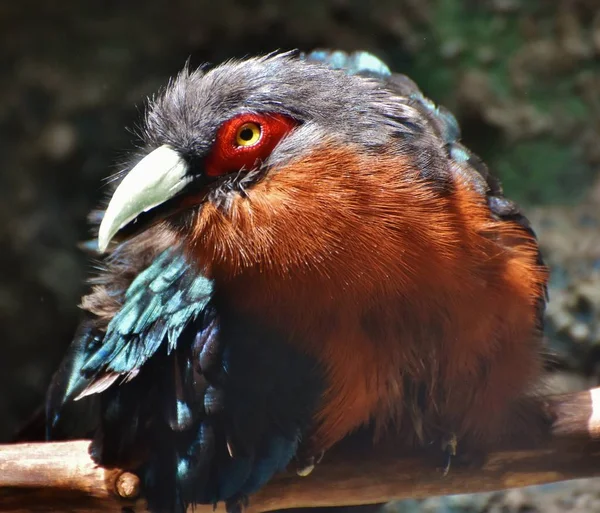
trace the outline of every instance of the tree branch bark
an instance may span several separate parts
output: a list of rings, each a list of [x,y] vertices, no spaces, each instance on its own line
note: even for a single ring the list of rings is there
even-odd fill
[[[472,467],[454,466],[445,478],[437,467],[440,459],[424,453],[412,455],[401,454],[398,441],[390,437],[374,446],[360,437],[351,437],[330,452],[308,477],[300,477],[290,472],[281,474],[251,499],[248,511],[253,513],[286,508],[374,504],[402,498],[420,498],[438,495],[487,491],[588,477],[600,476],[600,387],[588,391],[552,397],[546,400],[546,406],[553,419],[550,436],[545,442],[523,446],[522,441],[514,440],[488,454],[482,466]],[[117,469],[105,469],[97,466],[88,455],[89,440],[57,443],[32,443],[0,446],[0,512],[51,511],[122,511],[127,513],[145,511],[146,505],[139,495],[139,481],[136,476]],[[211,513],[212,506],[199,507],[194,512]]]

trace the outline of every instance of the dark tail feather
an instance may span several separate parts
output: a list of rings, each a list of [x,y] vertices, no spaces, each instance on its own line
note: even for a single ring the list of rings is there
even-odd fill
[[[46,439],[54,439],[67,437],[89,436],[98,418],[94,413],[97,408],[97,398],[89,397],[79,401],[72,401],[89,385],[89,380],[82,375],[81,371],[89,354],[101,343],[101,339],[90,321],[81,323],[70,347],[59,368],[53,378],[47,393],[45,415],[46,419]]]
[[[143,366],[132,380],[111,386],[100,395],[102,415],[92,448],[93,457],[104,466],[118,466],[136,473],[141,477],[150,511],[184,513],[189,504],[197,502],[208,495],[204,490],[213,488],[209,483],[215,445],[215,436],[213,428],[204,411],[204,395],[207,385],[205,378],[194,369],[192,348],[183,344],[168,355],[166,345],[158,350]],[[189,340],[194,334],[191,328],[182,338]]]

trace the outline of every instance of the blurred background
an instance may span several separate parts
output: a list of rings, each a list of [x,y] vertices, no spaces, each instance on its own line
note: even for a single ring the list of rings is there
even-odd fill
[[[0,2],[0,392],[0,442],[6,442],[41,403],[45,389],[73,333],[78,319],[77,305],[93,266],[75,244],[89,236],[86,215],[108,192],[104,178],[117,170],[116,164],[136,143],[131,131],[143,110],[145,98],[167,82],[190,58],[193,66],[282,49],[327,47],[371,51],[386,61],[392,69],[410,75],[431,99],[452,109],[461,123],[464,141],[502,178],[508,196],[521,202],[537,230],[552,276],[547,322],[548,343],[553,353],[549,389],[559,391],[588,388],[600,382],[600,4],[595,0],[242,0],[127,0],[82,1],[21,0]],[[402,502],[389,507],[395,511],[470,512],[600,511],[600,482],[586,482],[496,494]]]

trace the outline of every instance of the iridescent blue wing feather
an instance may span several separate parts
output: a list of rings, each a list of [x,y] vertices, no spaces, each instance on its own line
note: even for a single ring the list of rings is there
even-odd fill
[[[316,50],[307,54],[301,54],[300,58],[304,60],[326,64],[329,68],[343,70],[350,75],[354,74],[369,75],[377,77],[387,77],[391,76],[391,72],[389,68],[385,63],[375,56],[367,52],[359,51],[352,53],[347,53],[342,51]]]
[[[48,394],[47,413],[49,433],[73,431],[75,415],[68,415],[67,403],[98,405],[99,419],[94,434],[93,454],[102,464],[123,466],[141,474],[152,510],[184,512],[189,504],[223,501],[234,504],[266,483],[274,473],[285,468],[295,453],[302,434],[310,423],[321,386],[313,360],[280,342],[280,336],[253,325],[252,319],[231,318],[226,307],[216,308],[212,283],[190,266],[182,252],[174,248],[157,253],[146,266],[126,258],[114,276],[101,280],[103,286],[96,290],[92,310],[99,314],[110,308],[105,303],[119,303],[105,326],[91,315],[82,324]],[[119,285],[122,275],[131,275],[131,279]],[[223,315],[227,319],[224,330],[220,327]]]
[[[163,343],[167,343],[167,353],[171,352],[177,345],[183,329],[204,311],[212,294],[212,283],[201,275],[190,272],[189,266],[183,255],[167,250],[136,278],[126,292],[123,305],[110,322],[101,347],[89,357],[82,369],[84,376],[88,378],[109,374],[117,374],[126,378],[137,372]]]

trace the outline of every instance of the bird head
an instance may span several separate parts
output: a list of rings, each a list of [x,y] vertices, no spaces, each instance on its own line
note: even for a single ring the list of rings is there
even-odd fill
[[[207,275],[233,276],[252,269],[261,273],[271,270],[282,276],[298,269],[328,275],[332,268],[348,269],[354,281],[364,270],[364,258],[385,248],[397,262],[399,253],[418,254],[404,239],[424,240],[446,221],[435,219],[436,203],[440,196],[438,178],[446,173],[442,150],[423,129],[423,121],[407,99],[388,90],[379,79],[353,75],[317,63],[307,62],[285,53],[259,58],[229,62],[208,71],[183,71],[158,97],[151,101],[143,125],[145,155],[125,176],[112,195],[99,230],[99,248],[104,252],[113,238],[128,237],[160,222],[172,227]],[[430,204],[426,223],[416,222]]]

